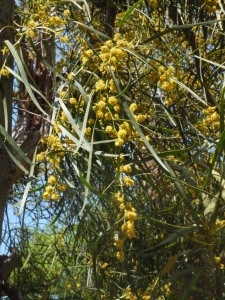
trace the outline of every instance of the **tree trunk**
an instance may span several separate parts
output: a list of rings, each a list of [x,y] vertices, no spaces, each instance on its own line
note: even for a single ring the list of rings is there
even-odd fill
[[[16,121],[12,131],[12,108],[13,86],[13,80],[12,76],[1,76],[0,87],[0,125],[2,125],[29,159],[32,159],[40,138],[48,134],[50,125],[51,105],[53,101],[54,93],[54,81],[51,71],[43,64],[43,59],[47,60],[53,67],[55,58],[53,34],[49,34],[45,37],[44,33],[42,38],[36,45],[37,57],[33,58],[29,58],[29,54],[33,49],[25,37],[23,42],[22,40],[20,45],[22,49],[23,60],[29,73],[27,75],[28,81],[35,82],[36,86],[44,96],[44,98],[37,93],[33,93],[42,111],[40,111],[33,102],[24,85],[20,83],[18,92],[20,96],[17,100],[17,107],[18,111],[15,117]],[[19,180],[23,174],[23,170],[16,166],[10,158],[6,149],[10,148],[5,141],[0,129],[0,242],[2,237],[2,224],[6,202],[9,191],[13,184]],[[12,25],[13,17],[14,0],[0,0],[0,29],[8,25]],[[0,50],[4,48],[4,41],[9,40],[13,44],[13,31],[9,28],[5,28],[0,35]],[[0,53],[0,70],[4,64],[7,56],[7,65],[13,70],[13,59],[11,55]],[[12,149],[10,152],[28,171],[29,165]],[[6,118],[9,121],[5,122]],[[40,148],[37,153],[42,149]]]
[[[41,97],[38,93],[33,93],[38,103],[39,108],[35,106],[24,85],[20,84],[18,93],[20,93],[21,98],[17,100],[17,106],[18,111],[15,116],[16,120],[12,130],[12,123],[13,75],[7,76],[7,70],[5,66],[13,69],[13,58],[11,54],[4,50],[4,42],[7,40],[13,44],[14,40],[14,32],[12,28],[14,13],[14,0],[0,0],[0,51],[0,69],[0,164],[0,244],[3,237],[2,226],[6,201],[13,184],[23,175],[23,171],[16,166],[11,158],[14,157],[20,161],[19,155],[15,151],[10,145],[6,138],[6,133],[12,137],[28,158],[32,159],[40,138],[48,134],[50,123],[50,118],[54,93],[54,80],[51,71],[47,68],[43,62],[44,58],[52,65],[54,65],[55,56],[53,35],[43,36],[43,39],[36,45],[37,49],[37,57],[32,59],[29,56],[29,51],[33,50],[29,44],[21,42],[21,46],[23,55],[23,60],[29,73],[27,77],[29,81],[35,82],[36,86],[42,93],[45,97]],[[9,258],[5,259],[3,254],[3,261],[0,265],[0,297],[3,290],[11,300],[19,300],[23,299],[16,289],[8,284],[7,280],[11,272],[20,265],[21,259],[14,251]],[[26,168],[30,166],[25,165],[24,161],[21,162]]]
[[[4,211],[8,194],[12,184],[13,173],[15,172],[15,167],[6,150],[6,146],[9,150],[9,146],[5,142],[5,140],[2,134],[0,134],[0,242],[2,237],[2,226]],[[9,77],[1,75],[0,84],[0,125],[2,125],[11,136],[12,129],[12,108],[13,86],[13,77],[10,75]],[[4,48],[4,41],[7,40],[13,42],[13,30],[8,27],[6,28],[4,27],[12,25],[14,14],[14,0],[0,0],[0,51]],[[0,52],[0,70],[5,64],[11,68],[13,68],[13,59],[11,55],[5,54],[1,51]]]

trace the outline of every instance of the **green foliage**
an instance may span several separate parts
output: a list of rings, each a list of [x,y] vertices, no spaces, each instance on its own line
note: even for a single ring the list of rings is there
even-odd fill
[[[50,132],[41,138],[36,159],[36,171],[29,193],[25,192],[26,203],[20,206],[25,209],[21,224],[24,231],[27,218],[37,220],[36,229],[28,228],[17,237],[25,259],[24,268],[12,277],[12,281],[22,287],[22,292],[30,299],[54,299],[54,295],[60,299],[197,299],[224,299],[224,227],[224,87],[224,40],[221,2],[207,0],[204,4],[193,1],[162,1],[152,0],[133,3],[127,7],[119,6],[114,24],[115,33],[112,39],[101,31],[100,9],[90,3],[70,1],[66,10],[63,1],[49,1],[45,3],[21,2],[18,12],[21,16],[21,26],[27,26],[25,32],[19,31],[16,45],[7,44],[17,63],[19,75],[14,76],[25,84],[29,98],[41,113],[43,109],[51,122]],[[24,38],[32,60],[39,59],[53,77],[54,101],[48,101],[48,105],[38,104],[33,93],[39,86],[34,87],[31,83],[22,58],[17,55],[23,47]],[[34,44],[47,39],[55,56],[52,63]],[[17,187],[20,193],[25,183],[23,179]],[[18,100],[24,96],[20,89],[16,91]],[[42,218],[47,229],[40,228],[39,223]],[[44,109],[50,104],[53,108],[50,112]],[[39,96],[46,93],[40,89]],[[51,15],[50,7],[54,8]],[[33,208],[28,207],[33,202]]]

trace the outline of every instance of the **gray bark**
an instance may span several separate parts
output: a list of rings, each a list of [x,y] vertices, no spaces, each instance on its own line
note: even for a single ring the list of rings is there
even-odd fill
[[[1,242],[2,230],[2,226],[4,211],[6,204],[7,197],[10,189],[12,185],[12,181],[13,175],[15,171],[15,167],[6,150],[4,146],[10,147],[6,145],[4,137],[0,134],[0,240]],[[12,75],[8,78],[4,76],[1,76],[0,83],[0,124],[7,129],[7,132],[11,135],[12,126],[11,122],[12,118],[12,112],[13,80]],[[12,25],[14,14],[14,0],[0,0],[0,50],[3,49],[4,47],[4,41],[7,40],[13,42],[13,31],[9,28],[4,28],[7,26]],[[0,51],[0,70],[4,64],[7,57],[6,65],[13,69],[13,61],[12,56],[5,55]],[[3,101],[7,104],[5,105],[6,109],[4,108]],[[8,118],[8,122],[4,121]]]

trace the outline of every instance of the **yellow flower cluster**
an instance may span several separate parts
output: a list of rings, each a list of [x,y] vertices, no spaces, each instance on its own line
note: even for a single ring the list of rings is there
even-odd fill
[[[25,31],[25,34],[28,36],[26,37],[33,39],[36,35],[37,37],[37,35],[34,30],[30,29],[29,29]]]
[[[202,110],[202,114],[204,117],[203,121],[198,123],[196,127],[199,130],[203,133],[208,136],[210,134],[214,133],[218,133],[218,132],[220,128],[220,117],[217,111],[216,112],[216,107],[209,107],[207,108]]]
[[[76,105],[77,104],[77,100],[76,99],[72,97],[72,98],[69,99],[70,104],[72,105]]]
[[[135,113],[138,109],[139,110],[139,106],[135,103],[135,102],[131,104],[129,108],[131,112],[132,112],[135,119],[138,123],[144,122],[147,118],[148,117],[147,114],[141,114],[143,113],[137,114],[135,116],[134,111]],[[146,110],[144,106],[140,107],[141,109],[142,107],[142,110],[146,111]]]
[[[52,13],[50,9],[51,4],[47,2],[46,1],[46,5],[37,4],[34,9],[34,7],[28,11],[24,11],[24,15],[28,15],[29,13],[29,19],[25,18],[24,17],[24,21],[25,21],[23,25],[27,27],[27,30],[22,34],[24,34],[29,38],[33,39],[43,33],[43,26],[46,28],[50,28],[59,29],[64,25],[66,24],[67,20],[65,20],[69,15],[69,11],[67,10],[64,11],[63,15],[58,16],[56,15],[52,15]],[[47,29],[46,32],[48,31]]]
[[[166,105],[171,106],[175,103],[176,98],[176,94],[170,94],[169,96],[165,98],[165,101]]]
[[[90,59],[93,55],[94,54],[92,49],[87,49],[89,50],[83,51],[82,56],[82,62],[84,63],[89,60],[89,57]]]
[[[55,168],[58,168],[61,160],[61,156],[63,156],[65,152],[58,152],[52,155],[47,156],[47,150],[46,152],[42,152],[38,154],[37,153],[36,160],[38,162],[42,162],[46,161],[49,165],[48,164],[48,169],[49,171],[53,170],[54,172],[54,173],[49,176],[47,182],[47,186],[46,184],[45,190],[42,195],[43,199],[47,201],[53,200],[54,201],[58,201],[61,196],[61,192],[65,192],[67,187],[66,183],[59,182],[55,173]],[[60,139],[56,136],[52,135],[47,137],[46,137],[41,140],[43,144],[46,144],[50,151],[58,151],[63,149]]]
[[[120,129],[117,134],[119,140],[120,139],[125,139],[127,134],[127,131],[124,129]]]
[[[85,130],[85,134],[88,136],[91,135],[92,129],[91,127],[87,127]]]
[[[122,225],[122,229],[128,238],[130,239],[135,237],[135,230],[134,221],[137,217],[137,215],[135,209],[130,205],[132,204],[126,204],[124,212],[124,215],[127,221]]]
[[[38,35],[36,31],[35,30],[36,24],[34,20],[35,19],[30,19],[27,24],[28,29],[25,31],[25,33],[27,36],[28,37],[33,39],[34,37]]]
[[[43,144],[47,144],[47,147],[51,148],[52,151],[56,151],[63,150],[63,147],[59,137],[58,137],[54,135],[49,135],[51,136],[46,137],[41,140]],[[58,155],[63,155],[63,151],[61,154],[59,151]]]
[[[116,199],[120,204],[120,208],[122,211],[125,207],[124,203],[124,199],[123,195],[119,192],[118,193],[114,193],[116,194],[114,195]]]
[[[127,121],[123,122],[120,126],[119,124],[119,131],[117,133],[117,138],[118,138],[116,142],[115,141],[115,145],[119,147],[123,145],[125,142],[125,140],[127,136],[132,134],[132,131],[128,122]]]
[[[114,243],[114,244],[118,249],[119,247],[119,251],[117,251],[116,256],[117,259],[122,262],[124,259],[124,251],[121,247],[123,246],[120,247],[119,243]],[[121,242],[123,242],[122,240]]]
[[[4,55],[10,52],[9,48],[6,46],[5,45],[1,51],[3,55]]]
[[[101,267],[103,268],[101,269],[106,269],[107,268],[109,264],[108,263],[104,263]]]
[[[225,226],[225,220],[221,220],[217,219],[215,223],[217,227],[218,226],[220,228],[224,228]]]
[[[117,137],[117,133],[115,129],[111,126],[107,126],[105,129],[105,132],[110,136],[108,137],[116,138]]]
[[[10,71],[9,73],[8,69],[5,69],[7,68],[3,66],[0,71],[0,74],[6,77],[9,77],[10,75]]]
[[[47,22],[49,15],[49,11],[47,6],[45,5],[38,4],[36,8],[37,8],[37,12],[34,13],[33,18],[43,24],[44,24],[44,22]],[[47,26],[47,23],[45,23],[46,24]]]
[[[72,81],[74,78],[73,74],[71,73],[70,72],[67,76],[68,81]]]
[[[123,261],[124,259],[124,251],[123,250],[119,250],[116,255],[116,256],[119,261]]]
[[[218,4],[218,0],[207,0],[204,2],[208,13],[212,13],[216,11],[218,8],[219,10]]]
[[[171,66],[166,70],[165,71],[165,67],[161,66],[158,69],[158,73],[161,74],[159,78],[159,85],[163,91],[167,92],[165,93],[169,93],[171,92],[175,89],[177,85],[173,78],[175,78],[174,75],[175,70],[173,66]],[[170,102],[167,102],[168,105],[172,105],[172,99],[174,102],[175,98],[174,96],[174,98],[170,96]]]
[[[63,15],[66,17],[70,16],[70,10],[66,9],[68,10],[64,10],[63,13]]]
[[[103,91],[107,89],[107,86],[105,82],[103,81],[105,80],[100,80],[96,82],[95,86],[97,91]]]
[[[114,195],[117,201],[119,202],[121,211],[122,210],[124,210],[124,217],[126,221],[122,226],[121,228],[122,230],[129,239],[135,237],[135,232],[134,221],[137,217],[137,214],[135,210],[132,206],[132,205],[128,203],[125,206],[124,201],[124,197],[122,193],[120,192],[118,192],[114,194]],[[115,240],[114,244],[119,250],[116,255],[117,259],[119,259],[121,262],[124,258],[124,253],[123,246],[124,242],[123,240],[118,238],[118,239]]]
[[[136,295],[133,294],[130,287],[128,288],[127,289],[123,297],[124,298],[125,296],[125,299],[132,300],[137,300],[138,299]]]
[[[215,262],[219,265],[219,269],[222,270],[224,270],[225,269],[225,265],[223,263],[219,263],[221,262],[221,257],[217,256],[215,256]]]
[[[114,82],[113,79],[110,79],[109,82],[109,90],[112,94],[116,92],[116,87]]]
[[[129,108],[132,113],[134,113],[138,108],[138,107],[136,103],[132,103]]]
[[[143,141],[139,138],[139,134],[134,130],[131,124],[127,121],[120,122],[123,117],[124,119],[123,108],[120,101],[120,98],[114,95],[117,91],[114,78],[112,78],[110,71],[118,70],[124,70],[126,74],[128,64],[133,64],[132,59],[128,61],[128,50],[131,51],[135,46],[120,34],[115,34],[114,39],[106,41],[102,46],[98,41],[94,44],[92,49],[88,48],[88,43],[83,42],[82,60],[84,64],[88,59],[88,65],[91,70],[90,64],[93,64],[93,69],[99,69],[102,73],[98,80],[94,83],[93,90],[95,93],[95,101],[92,107],[95,113],[97,124],[101,124],[103,131],[111,138],[116,139],[115,144],[116,147],[121,147],[126,143],[133,140],[138,144],[143,145]],[[149,106],[148,102],[139,104],[138,105],[135,100],[130,104],[130,109],[137,123],[145,122],[150,116],[148,113]],[[124,177],[124,184],[131,187],[134,183],[132,179],[128,177]],[[96,64],[92,62],[98,57],[102,60]],[[87,126],[86,131],[87,139],[90,134],[90,130]],[[76,101],[72,102],[70,99],[70,103],[76,105]],[[135,71],[135,68],[129,68]],[[145,130],[149,130],[146,127]]]
[[[43,199],[49,201],[50,199],[54,201],[58,201],[60,197],[60,192],[62,192],[66,191],[67,185],[63,183],[59,183],[58,184],[56,175],[50,175],[50,176],[47,181],[48,185],[45,187],[45,191],[42,195]]]
[[[126,219],[128,219],[130,221],[134,221],[137,217],[136,210],[130,205],[132,204],[126,204],[126,209],[124,211],[125,215],[124,213]]]
[[[108,103],[111,105],[116,106],[118,103],[118,101],[116,97],[115,96],[111,96],[110,98],[109,96]]]
[[[30,28],[34,28],[36,24],[35,25],[35,21],[31,19],[28,23],[27,26]]]
[[[58,16],[50,16],[50,19],[49,17],[48,22],[50,27],[54,27],[54,28],[59,26],[63,26],[67,22]]]
[[[171,294],[171,290],[170,289],[171,283],[167,283],[169,284],[164,285],[164,291],[166,296],[169,296]]]
[[[124,241],[120,239],[116,240],[115,239],[114,245],[118,248],[122,248],[123,246]]]
[[[126,186],[130,186],[130,187],[134,185],[134,180],[129,176],[125,176],[123,179],[123,181]]]
[[[215,256],[215,261],[216,263],[220,263],[221,259],[221,257]]]
[[[56,177],[53,175],[51,175],[48,179],[48,183],[52,185],[54,185],[56,182]]]
[[[126,173],[130,173],[132,170],[131,165],[122,165],[124,166],[120,166],[119,171],[121,173],[125,172]]]
[[[128,56],[126,50],[127,49],[133,49],[133,44],[129,42],[125,39],[121,38],[121,35],[117,33],[114,37],[114,41],[110,40],[106,41],[103,46],[101,46],[100,50],[101,52],[99,56],[102,62],[101,63],[99,67],[100,72],[103,74],[107,73],[110,68],[113,72],[117,69],[121,69],[122,68],[122,64],[127,60]]]
[[[100,119],[104,118],[105,114],[107,110],[106,105],[106,98],[104,96],[100,95],[99,98],[99,100],[93,107],[94,112],[95,110],[96,118]],[[99,81],[98,89],[99,89],[103,88],[104,90],[103,84],[105,83]]]
[[[158,2],[158,0],[149,0],[149,2],[150,6],[151,6],[155,9],[157,9],[159,5]]]
[[[36,155],[36,160],[39,161],[44,161],[45,159],[45,152],[41,152],[41,153]]]
[[[124,241],[118,238],[114,240],[114,247],[115,245],[118,250],[116,254],[117,259],[122,262],[124,259],[124,252],[123,247]]]

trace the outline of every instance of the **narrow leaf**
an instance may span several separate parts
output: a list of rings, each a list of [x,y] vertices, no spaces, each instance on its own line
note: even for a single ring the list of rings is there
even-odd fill
[[[46,115],[46,113],[41,107],[35,97],[33,93],[29,82],[28,81],[26,73],[20,58],[15,48],[9,41],[5,41],[6,44],[14,58],[14,59],[17,64],[17,66],[21,75],[23,82],[25,86],[26,90],[34,103],[41,112],[45,115]]]
[[[176,263],[179,256],[178,254],[175,255],[169,258],[168,262],[167,262],[162,271],[161,276],[163,276],[169,272],[170,270],[175,264]]]
[[[224,21],[225,19],[219,19],[221,20],[216,20],[203,22],[190,24],[185,25],[175,26],[173,27],[158,33],[147,39],[142,42],[141,44],[145,44],[158,38],[171,32],[175,31],[179,31],[184,29],[191,28],[204,25],[210,24],[217,23],[221,21]]]
[[[20,157],[29,164],[31,165],[32,163],[28,157],[27,159],[27,157],[22,150],[12,138],[6,131],[2,125],[0,123],[0,133],[5,137],[7,141],[13,148]]]
[[[120,32],[125,22],[129,16],[135,9],[137,6],[143,2],[143,0],[140,0],[134,4],[131,8],[127,10],[122,19],[119,25],[119,30]]]
[[[220,193],[217,193],[210,202],[204,211],[204,216],[206,216],[211,213],[211,215],[214,211],[216,207],[216,205],[219,200],[218,198],[219,194]]]
[[[21,203],[20,209],[18,215],[20,215],[24,207],[27,197],[28,193],[30,189],[31,183],[32,180],[28,180],[28,181],[25,188],[23,196]],[[37,148],[38,147],[36,147],[33,157],[32,163],[29,174],[29,178],[32,178],[34,173],[35,163]]]

